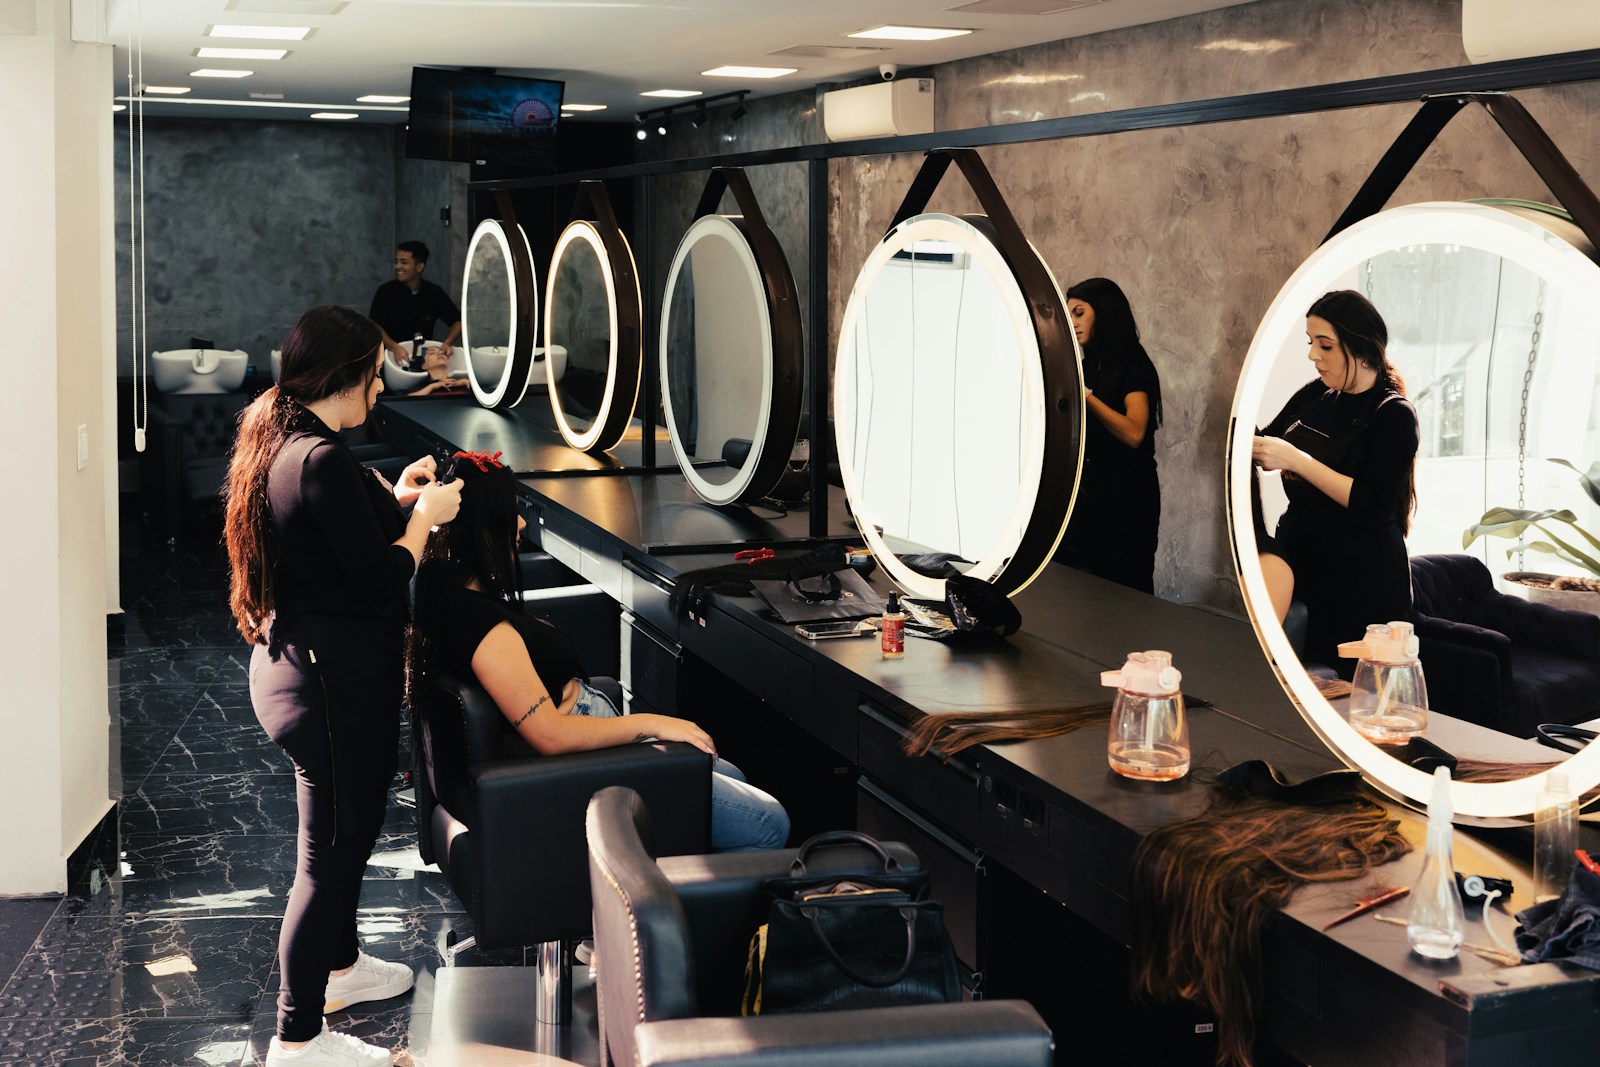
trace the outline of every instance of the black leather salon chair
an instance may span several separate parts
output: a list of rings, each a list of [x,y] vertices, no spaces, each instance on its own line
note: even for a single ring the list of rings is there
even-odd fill
[[[1476,557],[1461,554],[1420,555],[1411,559],[1415,623],[1431,706],[1441,712],[1522,737],[1531,737],[1541,723],[1576,723],[1600,716],[1600,617],[1535,603],[1495,591],[1489,569]]]
[[[413,710],[416,811],[419,847],[423,862],[436,863],[468,912],[475,935],[446,952],[446,962],[473,943],[484,949],[538,944],[539,1019],[563,1023],[570,1009],[570,943],[588,936],[592,928],[583,816],[591,795],[606,786],[622,782],[637,790],[662,812],[662,848],[669,853],[700,853],[710,846],[710,756],[683,742],[641,744],[541,757],[514,730],[480,686],[437,674],[422,683]],[[621,697],[614,682],[595,680],[615,700]]]
[[[1027,1002],[998,1000],[776,1016],[738,1017],[738,999],[749,938],[764,917],[762,887],[769,878],[788,876],[795,850],[656,858],[667,822],[660,809],[631,789],[614,787],[599,792],[588,806],[587,826],[592,889],[602,1063],[711,1067],[757,1061],[765,1067],[795,1067],[833,1064],[912,1065],[916,1067],[1049,1067],[1054,1045],[1049,1029]],[[869,873],[879,868],[874,857],[860,849],[829,849],[807,867],[826,874]],[[917,860],[903,845],[888,846],[910,868]]]
[[[245,392],[203,394],[151,395],[147,447],[140,459],[140,485],[144,512],[169,542],[175,541],[180,531],[183,509],[187,503],[218,503],[240,414],[252,398]]]

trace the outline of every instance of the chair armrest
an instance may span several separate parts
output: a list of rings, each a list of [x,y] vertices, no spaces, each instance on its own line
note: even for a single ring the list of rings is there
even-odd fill
[[[1421,642],[1433,641],[1439,644],[1470,649],[1492,656],[1505,676],[1509,676],[1511,667],[1510,647],[1513,640],[1504,633],[1472,624],[1420,614],[1415,615],[1415,631]]]
[[[1510,640],[1499,632],[1469,624],[1418,614],[1415,618],[1416,632],[1420,642],[1420,661],[1427,676],[1430,707],[1453,717],[1495,729],[1502,728],[1502,693],[1511,676]]]
[[[1600,616],[1558,608],[1548,604],[1535,603],[1508,595],[1504,604],[1508,635],[1515,643],[1570,657],[1591,660],[1600,659]]]
[[[697,1002],[705,1012],[736,1012],[742,990],[742,978],[752,934],[767,920],[767,901],[762,891],[769,879],[787,878],[798,849],[695,855],[663,856],[657,863],[679,897],[691,936]],[[808,862],[808,873],[823,878],[874,874],[882,867],[872,852],[858,845],[825,848],[815,853]],[[919,859],[909,847],[897,842],[882,842],[907,873],[921,869]]]
[[[641,1023],[634,1031],[640,1067],[728,1067],[758,1063],[763,1067],[852,1067],[859,1065],[922,1067],[1051,1067],[1054,1045],[1050,1031],[1029,1003],[1015,1000],[987,1001],[829,1012],[825,1024],[814,1014],[734,1018],[714,1017]]]
[[[609,785],[625,785],[637,791],[652,811],[657,846],[664,854],[700,853],[710,849],[710,756],[689,744],[656,742],[544,757],[491,761],[470,770],[470,811],[452,813],[470,828],[475,868],[472,875],[480,912],[496,915],[499,924],[516,914],[521,944],[585,935],[591,928],[585,813],[592,794]]]

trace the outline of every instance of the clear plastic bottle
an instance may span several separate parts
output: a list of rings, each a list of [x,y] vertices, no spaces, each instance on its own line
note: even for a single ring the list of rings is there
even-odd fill
[[[1537,793],[1534,826],[1535,850],[1535,901],[1543,901],[1557,898],[1565,892],[1575,863],[1578,804],[1568,785],[1566,777],[1560,770],[1547,773],[1545,786]]]
[[[1463,907],[1454,874],[1452,855],[1452,807],[1450,797],[1450,773],[1448,767],[1440,766],[1435,771],[1432,796],[1428,808],[1428,825],[1422,870],[1410,894],[1411,904],[1407,927],[1408,940],[1413,952],[1430,959],[1445,960],[1456,958],[1464,935]]]
[[[906,613],[901,609],[898,591],[891,591],[888,598],[886,609],[881,618],[880,625],[880,645],[883,658],[903,658],[905,641],[904,632]]]
[[[1339,655],[1348,658],[1360,657],[1353,678],[1348,721],[1367,739],[1379,744],[1398,744],[1426,733],[1428,702],[1424,674],[1418,658],[1418,642],[1411,622],[1396,622],[1369,625],[1364,640],[1339,645]]]
[[[1121,671],[1101,673],[1102,685],[1118,687],[1112,710],[1108,742],[1108,761],[1111,768],[1123,777],[1152,781],[1173,781],[1188,773],[1191,759],[1185,704],[1180,690],[1181,674],[1172,664],[1170,653],[1158,650],[1131,653]]]

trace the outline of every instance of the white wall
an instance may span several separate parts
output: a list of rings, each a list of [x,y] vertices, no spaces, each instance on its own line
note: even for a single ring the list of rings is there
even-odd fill
[[[0,127],[0,202],[7,205],[0,279],[13,355],[28,354],[29,380],[0,390],[0,453],[8,458],[8,489],[0,500],[0,679],[6,695],[0,721],[0,808],[11,815],[0,823],[0,895],[64,891],[65,859],[108,810],[109,723],[106,664],[108,462],[105,377],[112,362],[105,329],[106,231],[109,221],[111,48],[70,42],[70,0],[36,0],[34,31],[0,36],[0,97],[14,102]],[[76,469],[77,426],[90,428],[90,461],[83,471]]]

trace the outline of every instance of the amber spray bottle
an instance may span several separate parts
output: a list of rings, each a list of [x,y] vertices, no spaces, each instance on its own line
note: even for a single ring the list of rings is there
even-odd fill
[[[901,608],[898,591],[890,591],[885,611],[881,617],[880,632],[881,651],[884,658],[899,658],[903,656],[905,639],[904,632],[906,614]]]

